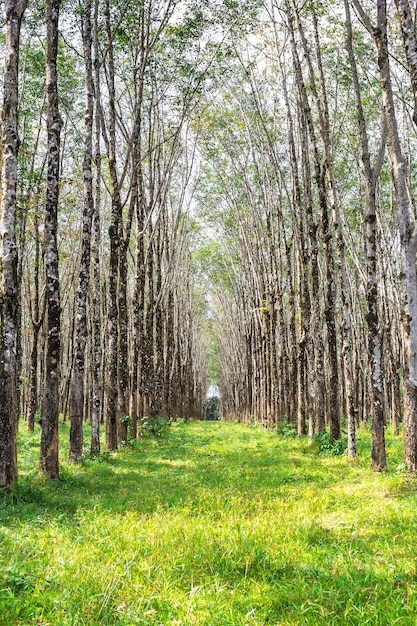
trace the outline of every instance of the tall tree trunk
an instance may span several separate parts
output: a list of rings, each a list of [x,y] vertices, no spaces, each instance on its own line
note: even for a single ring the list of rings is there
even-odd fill
[[[85,354],[88,335],[87,318],[87,299],[90,274],[91,244],[92,221],[94,213],[92,170],[93,124],[93,102],[94,94],[92,58],[92,27],[91,20],[92,0],[84,0],[84,6],[82,27],[85,70],[85,102],[84,125],[84,153],[83,166],[84,194],[82,218],[82,244],[76,301],[75,355],[71,388],[70,413],[71,420],[69,458],[69,462],[82,462],[83,441],[84,377],[85,365]]]
[[[140,145],[138,140],[138,145],[134,148],[133,155],[133,167],[137,168],[138,176],[139,193],[136,208],[136,242],[135,265],[134,294],[133,327],[133,349],[132,364],[131,387],[130,410],[131,422],[130,426],[131,430],[130,435],[133,439],[137,437],[137,425],[138,419],[142,418],[143,394],[143,375],[140,360],[140,356],[144,341],[144,317],[145,295],[145,280],[144,225],[144,193],[140,154]]]
[[[163,250],[161,230],[161,217],[158,222],[156,235],[155,258],[155,284],[156,294],[155,323],[155,367],[154,390],[154,414],[158,416],[163,416],[163,382],[164,360],[164,336],[163,313],[162,286],[162,262]]]
[[[39,218],[36,213],[34,218],[35,240],[35,260],[34,275],[33,280],[34,284],[33,305],[31,296],[29,299],[30,311],[32,324],[33,336],[30,359],[29,385],[29,398],[27,418],[27,429],[33,432],[35,419],[35,414],[38,407],[38,363],[39,341],[39,335],[43,324],[46,300],[45,295],[43,298],[43,303],[40,302],[40,288],[39,284],[40,264]]]
[[[119,247],[121,239],[121,219],[122,209],[116,162],[116,107],[114,57],[109,0],[105,1],[105,10],[107,41],[108,48],[107,53],[108,69],[109,107],[109,131],[106,140],[110,173],[112,209],[111,214],[111,222],[109,228],[110,250],[110,262],[108,284],[107,307],[108,331],[108,368],[106,386],[107,405],[106,428],[106,450],[116,450],[118,446],[117,417],[118,377],[118,284],[119,262]],[[105,129],[103,124],[102,130],[104,134]]]
[[[382,159],[385,148],[385,129],[383,135],[378,162],[372,169],[369,149],[369,145],[365,118],[363,110],[360,88],[353,46],[353,38],[349,4],[348,0],[345,0],[345,4],[347,39],[347,47],[350,63],[356,106],[365,180],[366,202],[366,211],[365,218],[366,222],[367,294],[368,353],[368,357],[372,378],[371,392],[372,406],[372,446],[371,457],[373,470],[380,471],[386,468],[386,461],[381,363],[381,338],[379,329],[378,306],[377,251],[376,198],[376,185],[382,163]]]
[[[310,249],[309,253],[311,269],[311,310],[314,356],[314,366],[312,376],[312,384],[314,403],[314,407],[309,420],[309,439],[312,443],[314,433],[322,434],[325,430],[325,389],[324,366],[324,349],[323,334],[321,322],[320,283],[318,252],[318,225],[314,219],[310,163],[309,159],[308,130],[304,114],[300,111],[299,120],[300,132],[302,139],[302,151],[301,156],[304,187],[304,204]]]
[[[93,395],[91,417],[91,442],[90,451],[92,456],[98,456],[100,452],[100,417],[102,388],[101,381],[101,311],[100,307],[101,301],[100,243],[100,212],[101,190],[101,159],[100,140],[101,136],[100,109],[100,68],[98,34],[98,21],[100,0],[95,0],[94,13],[94,69],[96,104],[94,148],[95,176],[95,187],[94,210],[92,230],[93,239],[91,249],[93,272],[92,325],[93,359]]]
[[[144,342],[142,347],[141,362],[141,366],[144,396],[144,415],[151,415],[153,406],[152,399],[152,393],[154,382],[154,358],[153,356],[154,342],[154,259],[153,242],[148,240],[148,245],[146,255],[146,269],[147,295],[147,303],[144,324]]]
[[[4,4],[6,16],[6,31],[2,119],[1,168],[0,247],[1,274],[0,279],[0,487],[8,491],[17,480],[17,462],[16,439],[18,421],[16,355],[18,302],[17,269],[18,256],[16,242],[16,188],[18,143],[18,73],[20,30],[22,17],[26,6],[26,0],[13,1],[5,0]]]
[[[127,293],[128,268],[127,257],[127,252],[130,234],[130,229],[129,227],[127,238],[123,238],[119,243],[119,256],[118,263],[119,267],[118,282],[118,323],[119,327],[118,332],[118,394],[118,403],[117,407],[118,413],[118,441],[126,443],[128,434],[127,429],[127,424],[124,418],[128,415],[129,407],[129,375],[128,352],[128,316]]]
[[[407,60],[413,94],[414,102],[413,121],[417,126],[417,39],[415,21],[415,17],[413,18],[409,0],[395,0],[400,20],[405,52]]]
[[[387,35],[386,28],[386,1],[378,0],[378,22],[374,35],[378,51],[378,60],[385,118],[387,127],[388,143],[396,196],[402,257],[402,279],[404,306],[402,321],[406,363],[406,370],[404,374],[404,447],[405,459],[409,472],[417,471],[417,284],[416,267],[417,233],[411,221],[412,209],[409,202],[406,175],[406,164],[401,148],[395,112],[395,108],[391,82]]]
[[[298,308],[299,336],[297,342],[297,389],[298,393],[297,410],[297,427],[298,435],[303,437],[307,432],[307,426],[306,422],[307,408],[306,399],[307,375],[306,360],[308,331],[310,323],[310,295],[308,285],[308,254],[305,239],[303,214],[307,213],[302,205],[302,199],[297,155],[296,151],[293,122],[289,102],[285,75],[281,68],[283,80],[283,86],[288,126],[288,140],[292,179],[291,198],[295,213],[294,226],[299,248],[298,263]],[[268,226],[268,215],[267,217],[267,228]]]
[[[49,479],[59,479],[58,446],[58,428],[60,361],[61,344],[60,339],[60,292],[57,239],[57,215],[59,191],[60,137],[62,122],[58,107],[57,61],[58,39],[59,0],[46,0],[47,33],[47,50],[46,73],[48,149],[47,184],[44,237],[44,250],[47,298],[47,340],[45,370],[45,382],[41,440],[40,471]]]

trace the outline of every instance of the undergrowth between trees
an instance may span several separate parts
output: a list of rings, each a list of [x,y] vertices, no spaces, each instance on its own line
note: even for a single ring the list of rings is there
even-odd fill
[[[13,494],[0,496],[0,624],[10,626],[126,625],[211,626],[331,624],[414,625],[417,612],[417,579],[415,546],[416,486],[407,479],[402,462],[400,437],[386,436],[390,469],[381,475],[369,472],[369,433],[359,433],[359,458],[350,463],[343,452],[336,456],[318,439],[309,447],[306,440],[231,423],[188,422],[158,429],[159,436],[147,436],[117,453],[108,453],[75,467],[62,462],[61,482],[41,482],[37,473],[39,434],[20,433],[20,484]],[[62,460],[67,457],[68,425],[61,425]]]

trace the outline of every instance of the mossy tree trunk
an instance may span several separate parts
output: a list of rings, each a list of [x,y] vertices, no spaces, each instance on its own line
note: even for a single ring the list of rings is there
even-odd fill
[[[84,130],[83,187],[82,233],[81,253],[76,300],[75,353],[71,386],[70,413],[71,422],[70,435],[69,462],[79,463],[82,459],[83,443],[84,393],[85,356],[88,337],[87,314],[87,301],[90,272],[92,224],[94,213],[93,182],[92,166],[93,162],[93,130],[94,92],[92,54],[92,0],[85,0],[83,8],[82,25],[84,59],[85,69],[85,97]]]
[[[386,138],[385,125],[383,124],[381,143],[378,157],[374,167],[372,167],[369,149],[369,143],[366,122],[362,102],[361,92],[353,46],[353,37],[349,3],[345,0],[347,46],[355,98],[365,183],[366,203],[365,215],[366,227],[366,267],[367,283],[366,287],[367,307],[367,323],[368,327],[367,340],[368,357],[372,380],[371,388],[372,412],[372,450],[371,454],[373,470],[380,471],[386,468],[385,433],[381,363],[382,357],[382,345],[379,327],[378,300],[377,253],[377,240],[376,187],[385,151]]]
[[[40,463],[40,472],[50,479],[59,479],[58,440],[59,389],[60,375],[61,340],[60,332],[61,326],[60,286],[59,277],[57,236],[58,222],[57,216],[58,208],[60,168],[60,138],[62,122],[58,106],[58,81],[57,72],[59,0],[47,0],[46,5],[47,33],[47,51],[46,74],[48,148],[47,171],[47,188],[44,233],[44,260],[46,275],[47,307],[47,340],[45,364],[45,381],[42,423]]]
[[[26,0],[7,0],[4,2],[6,39],[5,45],[1,148],[1,195],[0,218],[0,392],[0,488],[7,490],[17,481],[17,464],[16,437],[19,413],[17,398],[17,362],[16,347],[17,342],[18,296],[17,274],[18,254],[16,242],[16,195],[17,159],[19,143],[18,136],[18,75],[21,20],[26,7]]]

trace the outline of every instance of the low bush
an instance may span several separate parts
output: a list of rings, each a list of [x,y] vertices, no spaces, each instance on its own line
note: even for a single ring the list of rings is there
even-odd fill
[[[327,432],[325,432],[320,435],[316,435],[316,439],[319,445],[318,447],[320,456],[342,456],[347,449],[348,442],[347,438],[347,434],[343,434],[341,438],[333,441],[330,440],[330,434]]]
[[[169,426],[169,422],[167,418],[145,416],[141,421],[138,428],[138,436],[142,438],[149,436],[161,437],[163,435],[167,434]]]

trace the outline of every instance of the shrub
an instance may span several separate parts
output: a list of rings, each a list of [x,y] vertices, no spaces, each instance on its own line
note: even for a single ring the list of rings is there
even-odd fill
[[[347,438],[347,434],[343,434],[341,438],[336,440],[332,442],[330,440],[330,435],[328,431],[316,436],[316,441],[318,441],[319,447],[319,456],[338,456],[343,455],[347,448],[348,442]]]
[[[138,435],[143,438],[149,436],[154,436],[159,437],[167,433],[169,424],[167,419],[159,417],[153,417],[145,416],[142,420],[138,428]]]
[[[131,425],[131,419],[130,415],[125,415],[120,418],[120,422],[128,429]]]
[[[276,433],[281,436],[286,437],[296,437],[297,435],[297,430],[295,424],[290,422],[285,421],[282,421],[278,422],[275,428]]]

